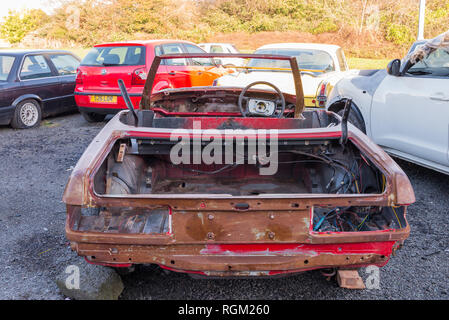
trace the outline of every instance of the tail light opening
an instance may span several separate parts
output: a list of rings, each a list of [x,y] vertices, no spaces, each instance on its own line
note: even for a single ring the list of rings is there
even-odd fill
[[[368,206],[366,207],[354,206],[348,207],[338,207],[334,208],[314,207],[312,213],[311,221],[312,223],[312,231],[317,232],[349,232],[372,231],[376,231],[396,229],[398,230],[406,227],[407,223],[405,218],[406,210],[406,206],[394,206],[390,207]]]

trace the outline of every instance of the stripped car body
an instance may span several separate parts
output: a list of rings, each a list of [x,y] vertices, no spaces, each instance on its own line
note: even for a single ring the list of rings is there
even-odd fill
[[[305,110],[300,74],[294,57],[259,55],[198,54],[194,55],[169,55],[156,58],[151,68],[138,113],[122,111],[109,122],[91,143],[75,167],[66,188],[63,199],[67,206],[66,234],[74,250],[89,262],[122,268],[134,264],[155,264],[170,270],[205,276],[272,276],[322,268],[356,268],[367,265],[385,265],[393,251],[408,237],[410,229],[405,216],[407,206],[415,201],[413,190],[407,177],[397,164],[365,135],[334,113],[323,110]],[[290,62],[294,76],[296,95],[279,94],[270,90],[210,87],[170,89],[151,94],[152,83],[161,59],[184,57],[225,58],[223,57],[282,59]],[[224,135],[217,145],[230,155],[232,164],[208,163],[202,159],[197,164],[173,163],[170,151],[180,142],[193,143],[189,147],[204,154],[208,147],[208,138],[203,139],[206,132]],[[265,154],[269,158],[276,154],[277,171],[270,175],[260,174],[268,166],[263,157],[249,158],[250,146],[255,139],[271,150]],[[253,99],[275,103],[270,117],[248,109]],[[240,150],[248,163],[236,162]],[[232,146],[230,154],[225,148]]]

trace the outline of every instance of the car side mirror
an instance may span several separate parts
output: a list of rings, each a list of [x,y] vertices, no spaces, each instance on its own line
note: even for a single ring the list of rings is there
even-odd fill
[[[390,61],[387,66],[387,73],[390,75],[395,76],[399,76],[400,74],[401,60],[399,59],[395,59],[391,61]]]

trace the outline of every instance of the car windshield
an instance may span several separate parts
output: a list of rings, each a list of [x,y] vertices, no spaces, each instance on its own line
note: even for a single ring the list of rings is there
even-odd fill
[[[15,57],[12,56],[0,55],[0,81],[7,81],[8,78],[12,68],[13,64],[15,60]]]
[[[296,58],[300,69],[305,69],[306,71],[313,70],[317,70],[315,73],[335,71],[334,63],[330,55],[325,51],[309,49],[260,49],[255,52],[255,54],[280,55],[291,56],[297,57]],[[251,59],[246,67],[256,68],[258,69],[249,69],[252,71],[263,70],[263,68],[270,68],[289,69],[290,65],[288,61],[284,60]]]
[[[407,72],[411,74],[420,75],[449,76],[449,53],[447,48],[439,48],[432,52],[425,58],[418,62],[410,68]]]
[[[90,51],[83,60],[81,64],[83,66],[126,66],[145,65],[145,46],[108,46],[106,47],[96,47],[90,50]]]

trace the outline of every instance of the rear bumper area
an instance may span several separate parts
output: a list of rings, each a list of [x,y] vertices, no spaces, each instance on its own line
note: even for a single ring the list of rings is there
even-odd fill
[[[251,245],[244,244],[240,245],[187,245],[159,246],[125,245],[72,243],[72,248],[91,262],[110,265],[139,264],[157,264],[164,268],[177,272],[192,273],[210,276],[262,276],[301,272],[315,269],[326,268],[352,267],[357,268],[368,265],[376,265],[380,267],[387,263],[392,252],[395,242],[390,240],[389,242],[379,242],[374,246],[370,243],[338,244],[311,245],[303,244],[273,245],[269,244]]]
[[[144,234],[134,231],[147,224],[131,216],[125,220],[111,218],[106,226],[105,219],[90,216],[80,219],[81,209],[77,206],[67,206],[66,234],[71,243],[71,248],[92,263],[119,266],[134,264],[156,264],[166,269],[205,276],[224,277],[270,276],[293,273],[323,268],[357,268],[369,265],[383,266],[387,263],[392,253],[409,236],[409,226],[399,230],[386,230],[374,232],[357,232],[319,233],[312,231],[309,221],[311,210],[303,210],[276,213],[262,212],[245,212],[237,213],[238,217],[231,220],[229,215],[234,213],[218,212],[208,213],[170,211],[170,227],[158,233],[153,232]],[[295,220],[299,222],[296,227],[291,223]]]
[[[115,93],[85,92],[81,93],[79,92],[75,92],[75,100],[78,107],[80,111],[92,112],[96,113],[107,114],[114,114],[122,110],[127,109],[126,105],[120,93]],[[94,103],[90,101],[90,97],[95,95],[100,96],[117,96],[117,103]],[[130,93],[130,97],[135,109],[138,109],[140,104],[141,98],[141,93]]]

